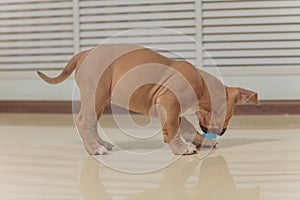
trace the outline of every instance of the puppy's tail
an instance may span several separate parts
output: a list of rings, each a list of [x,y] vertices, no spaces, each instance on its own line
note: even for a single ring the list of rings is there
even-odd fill
[[[83,52],[81,52],[72,57],[70,61],[67,64],[61,73],[56,77],[50,77],[39,71],[37,71],[37,74],[45,81],[50,84],[58,84],[62,82],[68,78],[72,73],[75,69],[77,65],[77,63]]]

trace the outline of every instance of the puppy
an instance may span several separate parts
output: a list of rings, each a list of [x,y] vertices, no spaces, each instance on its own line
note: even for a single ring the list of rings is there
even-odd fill
[[[198,116],[200,128],[207,133],[220,135],[224,134],[234,110],[234,105],[248,101],[259,104],[256,92],[240,88],[227,87],[215,77],[195,67],[187,61],[177,61],[164,56],[150,49],[138,45],[123,44],[103,45],[78,53],[72,58],[58,77],[51,78],[41,72],[37,73],[43,80],[51,84],[57,84],[65,80],[76,70],[75,79],[80,90],[81,106],[76,122],[77,127],[86,149],[91,154],[104,154],[112,149],[112,145],[98,136],[97,123],[105,107],[109,103],[123,107],[131,111],[160,118],[164,140],[175,154],[191,154],[195,153],[196,148],[204,145],[213,146],[214,142],[203,137],[185,117],[185,115],[194,113]]]

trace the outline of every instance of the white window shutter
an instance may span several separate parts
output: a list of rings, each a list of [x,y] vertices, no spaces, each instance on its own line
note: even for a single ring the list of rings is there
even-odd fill
[[[73,7],[72,0],[49,0],[45,1],[41,0],[1,0],[0,5],[0,69],[3,71],[7,70],[8,71],[24,70],[29,71],[39,69],[55,69],[62,68],[74,52],[73,49],[73,16],[72,9]]]
[[[156,49],[163,54],[176,59],[186,59],[194,63],[196,59],[196,47],[193,41],[195,38],[195,28],[196,24],[195,17],[195,0],[145,0],[141,1],[131,0],[98,1],[94,0],[80,0],[80,33],[81,49],[87,49],[99,44],[106,43],[122,43],[139,44]],[[191,37],[191,39],[172,31],[160,29],[159,28],[171,29]],[[171,53],[165,52],[164,50],[170,51]],[[120,37],[115,35],[120,33]]]
[[[208,53],[204,59],[204,67],[210,67],[216,65],[222,70],[230,69],[231,73],[244,72],[244,74],[248,72],[256,74],[272,74],[275,73],[280,74],[300,72],[300,40],[300,19],[299,15],[300,11],[300,1],[287,0],[287,1],[266,0],[258,1],[221,1],[203,0],[203,44]],[[209,58],[212,57],[214,62]]]

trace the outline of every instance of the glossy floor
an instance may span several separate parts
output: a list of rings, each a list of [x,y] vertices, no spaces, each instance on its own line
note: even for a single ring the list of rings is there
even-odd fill
[[[0,199],[7,200],[94,200],[117,199],[136,199],[175,200],[179,199],[232,200],[300,200],[300,116],[237,116],[233,118],[230,128],[218,145],[218,149],[212,152],[207,157],[197,155],[180,157],[172,164],[162,169],[147,173],[136,174],[120,172],[102,164],[98,160],[106,161],[114,160],[114,164],[119,163],[120,168],[127,166],[126,170],[142,169],[147,166],[153,169],[170,153],[166,148],[160,152],[162,156],[150,157],[144,157],[140,161],[134,160],[130,157],[120,157],[119,150],[114,150],[110,155],[93,157],[88,156],[81,144],[73,124],[72,115],[36,115],[0,114]],[[111,116],[104,116],[101,122],[102,128],[111,133],[112,137],[124,149],[140,156],[139,151],[147,151],[160,148],[162,144],[160,135],[152,136],[150,142],[132,142],[127,138],[121,136],[115,127]],[[138,116],[134,119],[141,124],[148,119]]]

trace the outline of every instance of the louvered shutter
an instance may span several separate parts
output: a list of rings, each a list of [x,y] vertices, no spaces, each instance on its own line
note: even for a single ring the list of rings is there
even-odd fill
[[[246,69],[257,75],[262,74],[270,74],[275,73],[282,74],[299,72],[300,66],[300,9],[300,1],[291,0],[281,1],[272,0],[264,1],[224,1],[203,0],[202,8],[203,12],[203,44],[208,53],[204,59],[204,66],[208,67],[216,65],[222,69],[232,69],[231,72],[235,73],[240,71],[243,75]],[[212,57],[214,62],[211,61],[210,56]]]
[[[87,49],[97,44],[108,43],[123,43],[140,44],[155,49],[168,56],[173,58],[180,59],[184,58],[194,63],[196,59],[196,46],[193,41],[195,38],[195,28],[196,24],[195,17],[195,0],[144,0],[142,1],[130,0],[96,1],[86,0],[80,0],[80,33],[81,49]],[[158,28],[172,29],[173,31],[161,29]],[[177,32],[187,35],[188,37],[183,36]],[[113,36],[111,40],[106,40]]]
[[[28,71],[38,69],[53,69],[62,68],[74,52],[73,47],[73,5],[72,0],[12,0],[0,0],[0,67],[2,71],[5,70],[9,71],[16,70],[26,70]]]

